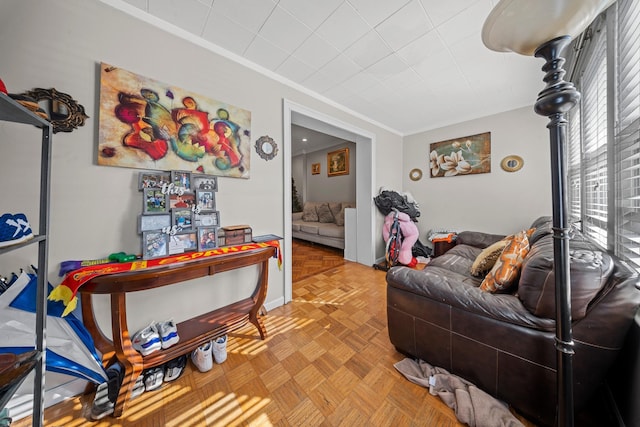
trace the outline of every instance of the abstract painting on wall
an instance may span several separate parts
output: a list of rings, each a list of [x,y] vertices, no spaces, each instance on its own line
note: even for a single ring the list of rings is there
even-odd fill
[[[448,140],[430,144],[430,174],[431,178],[487,173],[491,172],[491,144],[490,132]]]
[[[158,170],[184,170],[219,176],[249,178],[250,162],[251,112],[238,107],[159,82],[101,62],[99,136],[97,153],[99,165]]]

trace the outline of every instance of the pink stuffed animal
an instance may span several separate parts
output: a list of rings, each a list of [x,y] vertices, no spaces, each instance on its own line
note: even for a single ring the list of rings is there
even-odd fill
[[[403,237],[397,262],[414,268],[417,264],[417,259],[412,256],[412,248],[418,239],[419,235],[419,231],[416,225],[406,213],[398,212],[398,217],[400,225],[400,229]],[[385,243],[389,240],[390,233],[390,229],[394,219],[394,212],[390,212],[385,218],[383,229],[383,236]]]

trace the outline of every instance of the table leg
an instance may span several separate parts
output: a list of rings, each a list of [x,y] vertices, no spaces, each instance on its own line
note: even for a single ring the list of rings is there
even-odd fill
[[[254,304],[249,314],[249,321],[254,324],[260,333],[261,339],[265,339],[267,335],[266,328],[259,313],[265,301],[268,287],[268,265],[269,260],[268,259],[259,264],[260,271],[256,288],[252,297]]]
[[[113,416],[117,417],[121,416],[126,406],[130,399],[136,380],[142,372],[144,367],[142,356],[133,348],[127,324],[126,309],[126,295],[123,293],[113,293],[111,297],[112,323],[112,332],[115,354],[118,361],[122,366],[124,371],[124,376],[123,383],[119,391],[114,409]]]

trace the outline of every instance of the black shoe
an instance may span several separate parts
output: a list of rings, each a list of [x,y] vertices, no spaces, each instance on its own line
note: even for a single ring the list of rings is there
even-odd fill
[[[106,372],[108,379],[108,398],[110,402],[115,403],[121,387],[124,377],[124,372],[122,366],[117,362],[107,368]]]
[[[168,362],[164,366],[164,381],[167,382],[173,381],[180,377],[181,373],[182,374],[187,363],[187,355],[183,355],[179,357]]]

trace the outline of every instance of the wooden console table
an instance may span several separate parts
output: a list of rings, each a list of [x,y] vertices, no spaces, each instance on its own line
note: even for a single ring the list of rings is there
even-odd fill
[[[83,321],[94,340],[96,348],[102,353],[103,365],[107,367],[117,361],[124,367],[124,379],[115,404],[113,416],[120,417],[129,401],[136,380],[144,369],[161,365],[177,357],[189,353],[210,340],[243,326],[249,321],[255,325],[263,340],[267,334],[259,312],[266,298],[268,283],[268,260],[276,254],[276,248],[271,246],[243,252],[230,253],[203,259],[199,259],[152,269],[123,272],[95,277],[83,285],[80,289]],[[152,289],[257,264],[260,269],[255,290],[250,297],[177,324],[179,342],[167,349],[163,349],[143,356],[133,348],[127,323],[126,302],[126,293]],[[93,309],[92,296],[96,294],[106,294],[111,295],[112,339],[107,338],[98,327]]]

